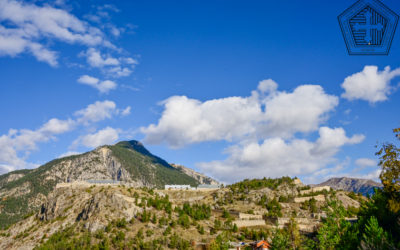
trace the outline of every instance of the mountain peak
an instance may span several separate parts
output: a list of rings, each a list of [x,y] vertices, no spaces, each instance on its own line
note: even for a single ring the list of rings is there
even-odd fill
[[[115,144],[115,146],[118,146],[130,149],[132,149],[138,152],[143,153],[147,155],[151,154],[150,153],[144,146],[140,141],[135,140],[131,140],[129,141],[121,141]]]
[[[142,143],[136,140],[132,140],[130,141],[122,141],[115,144],[114,147],[119,147],[135,151],[141,154],[150,158],[151,158],[154,163],[157,163],[165,167],[172,169],[174,169],[170,164],[161,158],[152,154],[149,150],[146,149]]]

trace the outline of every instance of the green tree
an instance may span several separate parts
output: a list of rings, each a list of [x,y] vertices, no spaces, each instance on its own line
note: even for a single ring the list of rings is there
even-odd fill
[[[284,230],[276,229],[276,230],[273,234],[273,236],[271,244],[271,250],[284,250],[289,249],[291,248],[290,241],[290,236],[286,230]]]
[[[377,218],[376,219],[373,215],[368,221],[368,222],[365,228],[365,232],[362,237],[362,242],[361,244],[363,249],[379,250],[382,249],[392,249],[394,248],[390,240],[389,235],[383,228],[379,226]]]
[[[344,237],[348,230],[351,226],[350,222],[346,221],[345,218],[346,211],[342,205],[337,200],[331,200],[328,204],[329,209],[327,209],[327,218],[323,222],[318,230],[317,237],[320,249],[336,249],[346,247],[341,244],[342,242],[342,237]]]
[[[383,185],[383,190],[388,196],[388,204],[389,208],[392,212],[396,213],[400,211],[400,148],[396,147],[393,143],[384,143],[381,148],[376,154],[380,159],[379,165],[381,166],[382,170],[380,176],[381,181]],[[400,128],[392,130],[397,138],[400,139]]]
[[[268,211],[268,212],[267,216],[276,217],[282,217],[281,206],[279,202],[274,198],[275,199],[273,199],[267,203],[266,207]]]
[[[287,230],[289,234],[290,241],[290,245],[292,249],[298,249],[301,245],[301,237],[297,223],[293,217],[291,217],[289,222],[287,226]]]

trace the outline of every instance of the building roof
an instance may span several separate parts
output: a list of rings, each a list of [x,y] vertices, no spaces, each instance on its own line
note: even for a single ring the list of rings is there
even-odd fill
[[[261,247],[270,248],[270,245],[267,241],[263,240],[259,240],[261,241],[257,241],[251,244],[252,245],[253,245],[257,248]]]

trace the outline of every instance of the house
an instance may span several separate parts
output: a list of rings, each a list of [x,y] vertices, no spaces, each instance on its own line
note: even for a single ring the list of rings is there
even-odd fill
[[[253,250],[268,250],[270,248],[270,244],[266,241],[265,240],[261,240],[259,241],[255,241],[257,242],[250,243],[250,247],[251,246]]]

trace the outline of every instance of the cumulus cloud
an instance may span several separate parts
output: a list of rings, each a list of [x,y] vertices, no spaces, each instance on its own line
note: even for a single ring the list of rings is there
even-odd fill
[[[379,71],[377,66],[365,66],[363,71],[359,72],[347,77],[344,81],[341,86],[345,91],[341,96],[346,99],[351,100],[356,100],[358,99],[367,101],[372,104],[377,102],[381,102],[387,100],[389,95],[393,89],[390,83],[392,79],[400,75],[400,68],[394,69],[392,71],[388,65],[383,71]]]
[[[117,86],[118,85],[114,82],[110,80],[101,81],[97,78],[86,75],[83,75],[77,80],[79,83],[87,85],[92,87],[96,89],[101,93],[107,93],[111,90],[115,89]]]
[[[297,132],[301,132],[305,133],[315,131],[318,129],[319,125],[327,120],[328,116],[328,112],[333,111],[338,104],[338,98],[335,96],[326,94],[321,86],[317,85],[302,85],[298,87],[291,93],[283,92],[277,92],[272,95],[267,97],[265,101],[265,121],[267,125],[264,132],[272,136],[276,135],[280,136],[289,137]]]
[[[279,177],[283,175],[296,176],[310,175],[313,179],[330,174],[339,173],[349,161],[340,163],[335,157],[344,146],[361,143],[365,138],[363,134],[347,135],[342,127],[332,128],[324,125],[339,103],[337,96],[327,94],[320,85],[301,85],[290,91],[283,91],[278,89],[278,84],[270,79],[259,82],[257,89],[251,92],[251,96],[243,97],[231,97],[202,101],[182,96],[173,96],[161,102],[163,110],[157,123],[141,128],[141,132],[145,135],[144,142],[152,144],[159,144],[164,143],[173,148],[183,147],[190,144],[208,141],[226,141],[232,144],[223,151],[227,156],[225,160],[198,163],[197,167],[203,172],[225,182],[237,181],[244,178]]]
[[[174,96],[162,102],[164,109],[158,123],[140,129],[146,135],[145,142],[152,144],[165,143],[174,148],[182,147],[188,144],[208,141],[225,140],[230,141],[251,135],[263,138],[270,136],[279,136],[290,137],[297,132],[310,132],[318,130],[319,125],[326,120],[330,111],[334,110],[338,103],[338,98],[325,93],[321,86],[315,85],[303,85],[298,87],[292,92],[277,91],[277,84],[271,80],[260,81],[257,91],[252,92],[250,97],[231,97],[209,100],[203,102],[183,96]]]
[[[337,128],[321,127],[319,130],[319,137],[315,142],[304,139],[297,139],[295,138],[286,140],[279,137],[273,137],[264,140],[261,144],[255,141],[241,143],[231,147],[226,150],[228,156],[226,160],[199,163],[198,166],[201,170],[225,182],[231,182],[247,178],[259,178],[264,176],[273,177],[303,175],[311,174],[325,168],[329,164],[335,161],[334,156],[342,146],[361,142],[364,137],[361,135],[355,135],[351,137],[347,137],[342,128]],[[327,143],[321,151],[320,148],[323,142]]]
[[[69,131],[73,129],[75,125],[75,121],[71,120],[72,119],[65,120],[61,120],[54,118],[53,118],[44,124],[40,130],[41,132],[51,134],[61,134]]]
[[[92,104],[90,104],[85,108],[77,111],[73,114],[77,117],[76,122],[80,124],[89,125],[87,124],[98,122],[103,120],[112,118],[114,116],[119,115],[124,116],[129,114],[131,107],[129,106],[124,109],[118,109],[116,104],[112,101],[106,100],[104,101],[97,101]]]
[[[102,145],[115,143],[117,141],[119,137],[120,130],[109,127],[107,127],[101,130],[100,130],[95,133],[89,134],[78,138],[78,141],[74,142],[74,144],[81,144],[89,148],[94,148]]]
[[[278,84],[274,81],[271,79],[266,79],[268,80],[264,80],[260,82],[259,81],[258,90],[263,93],[270,92],[275,92],[277,90],[278,86]]]
[[[46,62],[52,66],[57,66],[57,53],[44,47],[41,43],[44,39],[54,39],[72,44],[76,43],[91,46],[111,44],[104,39],[104,34],[97,28],[93,27],[64,10],[52,7],[48,5],[40,6],[34,4],[11,0],[0,0],[0,55],[15,56],[23,52],[29,52],[39,60]]]
[[[165,142],[170,146],[174,148],[181,147],[188,144],[206,141],[227,140],[242,136],[246,134],[255,132],[255,123],[261,119],[262,110],[260,105],[255,98],[251,98],[233,97],[211,100],[204,102],[197,100],[188,98],[185,96],[175,96],[168,99],[163,102],[164,108],[162,115],[157,124],[152,124],[140,130],[146,135],[145,142],[155,144]]]
[[[345,132],[343,128],[336,128],[332,129],[327,127],[321,127],[319,130],[319,134],[320,136],[316,142],[314,147],[311,152],[312,153],[318,155],[332,155],[336,154],[338,149],[342,146],[346,144],[357,144],[361,142],[365,139],[365,136],[360,134],[359,135],[355,135],[350,138],[347,137]]]
[[[84,109],[75,112],[75,115],[78,117],[77,120],[80,123],[87,124],[91,122],[97,122],[106,119],[111,118],[113,115],[118,113],[118,110],[115,103],[112,101],[107,100],[103,101],[97,101],[94,103],[89,105]]]
[[[114,102],[105,100],[104,102],[99,101],[89,105],[84,109],[75,112],[76,119],[67,119],[63,120],[55,118],[49,120],[35,130],[27,129],[10,129],[7,134],[0,135],[0,173],[2,173],[17,169],[36,167],[37,165],[25,161],[31,152],[38,149],[38,144],[52,140],[56,140],[57,136],[71,131],[82,125],[87,126],[100,121],[111,118],[122,113],[127,113],[130,107],[123,110],[119,110]],[[114,139],[118,139],[119,130],[114,129],[107,127],[107,128],[94,134],[90,134],[81,138],[82,144],[86,146],[93,145],[97,143],[105,142],[109,143]]]

